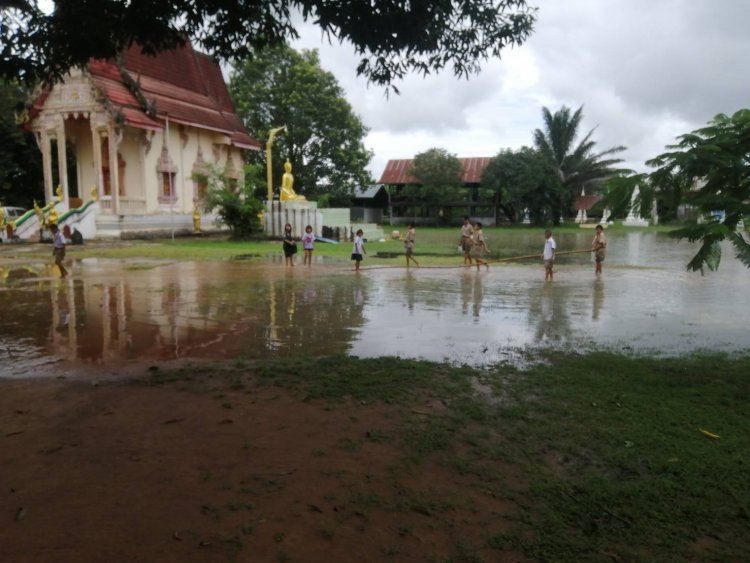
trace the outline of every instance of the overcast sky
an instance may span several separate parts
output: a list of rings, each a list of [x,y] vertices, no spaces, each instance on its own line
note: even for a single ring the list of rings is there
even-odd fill
[[[623,144],[628,149],[622,154],[628,167],[646,171],[644,161],[662,152],[677,136],[702,126],[718,113],[731,113],[750,104],[750,0],[529,0],[540,9],[534,33],[523,46],[506,51],[502,59],[485,62],[482,73],[467,80],[455,78],[450,71],[426,78],[411,76],[397,84],[402,95],[386,97],[384,89],[356,76],[357,58],[350,47],[323,43],[318,28],[305,26],[295,48],[319,48],[322,66],[336,76],[354,110],[370,130],[364,144],[375,153],[369,169],[377,181],[389,159],[408,158],[435,146],[461,157],[495,156],[502,149],[532,145],[532,130],[542,126],[542,105],[554,112],[564,105],[574,109],[584,105],[583,134],[596,127],[593,138],[600,150]]]

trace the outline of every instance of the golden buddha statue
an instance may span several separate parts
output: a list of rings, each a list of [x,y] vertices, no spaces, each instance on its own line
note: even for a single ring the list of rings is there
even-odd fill
[[[280,197],[280,201],[307,201],[304,196],[296,194],[293,188],[294,179],[291,172],[292,168],[291,162],[287,159],[284,165],[285,172],[282,177],[282,183]]]

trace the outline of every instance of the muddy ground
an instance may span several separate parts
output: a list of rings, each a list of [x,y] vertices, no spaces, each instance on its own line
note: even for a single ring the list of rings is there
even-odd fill
[[[155,385],[143,377],[95,384],[91,380],[71,379],[0,380],[0,558],[4,563],[282,561],[524,561],[523,555],[487,542],[489,537],[506,532],[519,517],[519,505],[486,489],[478,477],[450,469],[436,459],[409,465],[407,452],[392,439],[394,426],[437,413],[441,405],[428,401],[411,405],[366,404],[352,399],[330,403],[298,397],[288,390],[249,383],[237,388],[206,385],[191,387],[180,381]],[[507,491],[524,492],[524,479],[508,468]]]

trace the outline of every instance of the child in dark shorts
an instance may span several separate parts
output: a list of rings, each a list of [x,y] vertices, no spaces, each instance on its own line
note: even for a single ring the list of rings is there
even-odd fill
[[[355,261],[355,271],[359,273],[360,269],[361,261],[363,260],[363,256],[366,252],[364,247],[363,234],[363,229],[358,229],[353,244],[351,259]]]

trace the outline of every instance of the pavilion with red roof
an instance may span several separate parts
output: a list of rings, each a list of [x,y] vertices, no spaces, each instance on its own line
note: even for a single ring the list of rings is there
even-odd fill
[[[497,220],[496,205],[494,201],[480,199],[479,190],[483,174],[493,157],[469,157],[457,159],[461,162],[461,171],[455,197],[449,201],[442,202],[438,205],[426,205],[422,202],[409,200],[402,195],[405,186],[421,184],[409,173],[414,164],[414,159],[393,159],[388,161],[380,178],[379,183],[390,187],[392,214],[392,224],[401,224],[408,221],[417,223],[454,222],[458,223],[465,214],[488,225],[495,224]]]
[[[199,207],[205,195],[207,172],[217,166],[230,181],[243,182],[244,150],[260,150],[260,143],[250,135],[235,111],[217,61],[186,45],[152,56],[141,53],[140,46],[134,45],[115,60],[90,60],[85,69],[73,70],[64,81],[41,91],[32,104],[25,126],[35,133],[42,152],[46,201],[54,201],[55,186],[61,186],[62,207],[76,207],[94,187],[98,195],[99,211],[115,235],[133,225],[135,217],[149,217],[149,225],[156,225],[158,216],[181,217],[184,224]],[[76,163],[75,172],[68,170],[68,150],[74,150]]]

